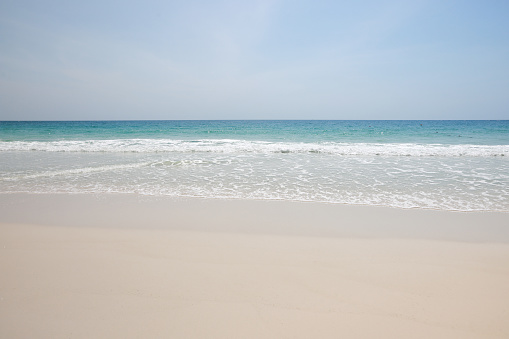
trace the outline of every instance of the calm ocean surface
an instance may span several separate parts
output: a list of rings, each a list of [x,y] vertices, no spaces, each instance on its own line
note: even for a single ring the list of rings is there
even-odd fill
[[[162,196],[308,201],[348,204],[381,205],[394,207],[470,211],[509,211],[509,121],[499,121],[99,121],[77,122],[0,122],[0,193],[28,192],[37,193],[129,193]]]

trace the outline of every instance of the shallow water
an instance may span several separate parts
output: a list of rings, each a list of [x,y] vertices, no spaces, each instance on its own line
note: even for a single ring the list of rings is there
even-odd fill
[[[133,193],[149,195],[188,196],[214,198],[275,199],[352,204],[381,205],[397,207],[469,211],[509,211],[509,121],[169,121],[148,121],[100,122],[0,122],[0,192],[73,193]]]

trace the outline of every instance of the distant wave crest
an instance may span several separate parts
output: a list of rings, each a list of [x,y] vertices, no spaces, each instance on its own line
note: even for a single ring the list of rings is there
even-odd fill
[[[458,157],[462,156],[477,157],[509,156],[509,145],[454,145],[432,144],[394,143],[346,143],[328,142],[316,143],[255,141],[224,139],[183,140],[161,139],[118,139],[116,140],[85,140],[79,141],[67,140],[43,142],[37,141],[7,141],[0,142],[0,151],[33,151],[56,152],[123,152],[146,153],[192,153],[201,152],[230,154],[235,153],[258,153],[262,154],[279,153],[312,153],[348,156],[403,156],[426,157],[438,156],[451,157]]]

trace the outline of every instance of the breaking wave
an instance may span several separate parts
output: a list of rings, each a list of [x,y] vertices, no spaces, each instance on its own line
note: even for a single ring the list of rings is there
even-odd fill
[[[312,153],[346,156],[374,156],[457,157],[463,156],[472,157],[484,157],[509,156],[509,145],[463,145],[396,143],[350,143],[328,142],[315,143],[293,142],[277,142],[222,139],[182,140],[164,139],[118,139],[114,140],[84,140],[80,141],[66,140],[44,142],[36,141],[0,141],[0,151],[32,151],[55,152],[105,152],[158,153],[197,153],[201,152],[230,154],[239,153],[256,153],[260,154],[283,153]]]

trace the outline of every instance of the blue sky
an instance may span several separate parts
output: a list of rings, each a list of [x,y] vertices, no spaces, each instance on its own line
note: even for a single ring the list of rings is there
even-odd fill
[[[0,120],[187,119],[509,119],[509,1],[365,1],[353,2],[331,1],[113,1],[46,1],[2,0],[0,4]]]

